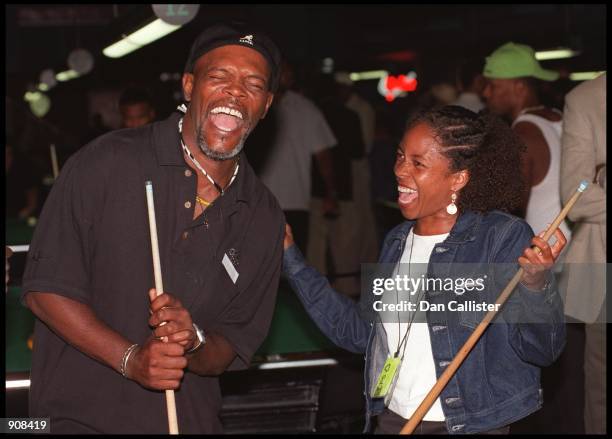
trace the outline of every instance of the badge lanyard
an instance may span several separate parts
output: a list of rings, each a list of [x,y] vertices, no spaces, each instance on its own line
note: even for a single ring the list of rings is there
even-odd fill
[[[372,397],[375,398],[385,397],[385,406],[389,405],[399,374],[407,345],[407,339],[414,319],[417,312],[415,309],[409,320],[407,329],[402,339],[401,336],[400,314],[398,310],[398,344],[393,356],[387,359],[384,365],[381,373],[372,392]],[[412,253],[414,242],[414,230],[412,234],[408,265],[408,276],[410,279],[411,271]],[[422,296],[423,290],[417,297],[417,304]],[[396,288],[396,300],[399,304],[399,296]],[[400,357],[400,350],[402,351]]]

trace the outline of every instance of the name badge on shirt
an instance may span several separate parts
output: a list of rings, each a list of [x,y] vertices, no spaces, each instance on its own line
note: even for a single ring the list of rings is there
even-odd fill
[[[385,397],[389,391],[391,385],[394,381],[395,376],[399,371],[399,367],[401,363],[401,359],[398,357],[392,357],[387,359],[382,370],[372,394],[372,398],[378,398]]]
[[[229,276],[233,282],[235,284],[239,275],[239,274],[230,259],[227,254],[224,254],[224,256],[222,262]]]

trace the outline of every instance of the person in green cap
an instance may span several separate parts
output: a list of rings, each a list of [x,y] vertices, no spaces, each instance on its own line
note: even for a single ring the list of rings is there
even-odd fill
[[[560,164],[562,121],[562,113],[558,110],[549,108],[542,104],[539,94],[540,81],[555,81],[559,76],[559,72],[543,69],[537,60],[533,49],[526,45],[509,42],[496,49],[491,55],[486,58],[483,75],[488,80],[483,93],[488,110],[510,120],[513,129],[524,142],[527,147],[522,160],[522,169],[526,183],[521,212],[528,224],[535,230],[544,230],[550,218],[561,211],[559,172]],[[571,233],[565,220],[560,227],[569,242]]]

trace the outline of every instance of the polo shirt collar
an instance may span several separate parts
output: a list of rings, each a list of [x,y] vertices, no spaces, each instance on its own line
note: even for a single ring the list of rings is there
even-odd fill
[[[180,145],[180,136],[178,130],[178,122],[182,115],[179,111],[175,111],[165,120],[153,126],[152,140],[158,165],[163,166],[187,166],[182,149]],[[224,196],[236,201],[242,201],[248,204],[253,194],[254,182],[255,175],[246,158],[244,151],[240,153],[240,165],[237,177]]]
[[[179,112],[175,111],[165,120],[159,123],[153,125],[152,141],[155,152],[158,165],[163,166],[184,166],[185,162],[183,157],[183,153],[180,144],[180,138],[178,130],[178,122],[181,116]]]
[[[253,195],[252,189],[254,186],[253,181],[254,175],[252,169],[248,163],[244,151],[242,151],[239,156],[239,168],[238,173],[234,182],[227,190],[225,197],[230,197],[234,201],[239,201],[248,203],[249,205]]]

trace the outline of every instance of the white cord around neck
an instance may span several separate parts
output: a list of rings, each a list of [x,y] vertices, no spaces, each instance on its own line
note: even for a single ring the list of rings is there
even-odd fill
[[[237,175],[239,167],[239,163],[237,160],[234,172],[229,182],[225,188],[222,188],[219,184],[214,181],[210,175],[206,172],[193,155],[186,145],[183,140],[182,133],[182,128],[183,118],[181,117],[178,123],[181,145],[185,153],[190,159],[196,167],[213,185],[219,192],[222,195],[233,182]]]

